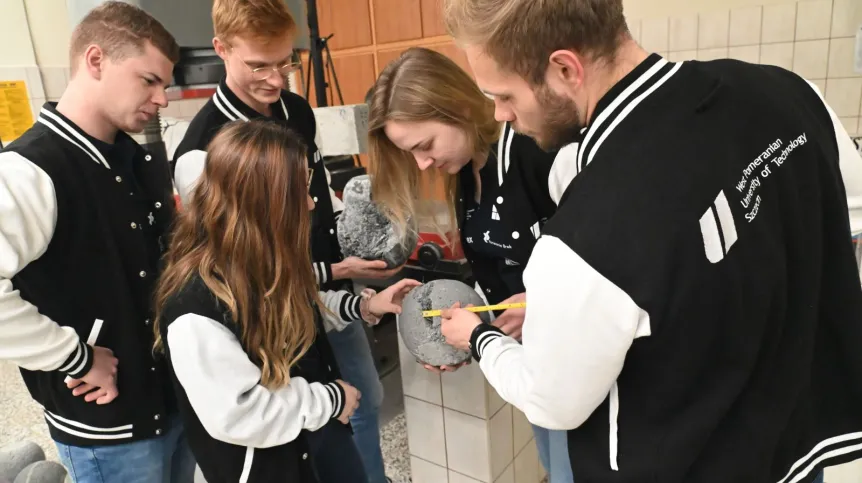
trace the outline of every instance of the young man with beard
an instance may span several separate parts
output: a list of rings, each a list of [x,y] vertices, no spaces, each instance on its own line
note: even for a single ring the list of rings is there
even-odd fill
[[[122,2],[106,2],[89,12],[75,29],[70,42],[71,80],[58,103],[45,103],[34,126],[0,153],[0,358],[17,364],[32,396],[44,409],[45,419],[63,465],[77,483],[191,483],[196,468],[180,423],[170,379],[163,357],[153,357],[152,294],[160,269],[159,261],[174,208],[169,168],[141,148],[126,132],[140,132],[158,109],[167,105],[165,92],[180,51],[173,37],[154,18],[138,8]]]
[[[487,378],[503,398],[524,411],[531,423],[567,431],[575,482],[810,482],[824,467],[860,458],[862,447],[862,291],[850,237],[862,231],[862,162],[843,126],[812,84],[783,69],[728,60],[672,63],[639,47],[627,31],[621,0],[445,0],[447,27],[464,49],[481,88],[495,99],[498,119],[508,121],[551,150],[583,135],[574,168],[577,174],[560,197],[558,210],[545,226],[524,274],[527,307],[521,345],[466,310],[455,309],[444,315],[443,332],[452,345],[471,349]]]
[[[287,79],[299,66],[293,49],[297,26],[282,0],[215,0],[212,12],[215,33],[214,48],[225,64],[226,74],[212,98],[193,119],[175,154],[175,180],[181,199],[188,199],[203,170],[207,145],[219,129],[229,122],[265,118],[284,124],[302,135],[308,148],[308,165],[313,170],[309,191],[314,201],[312,237],[313,267],[321,290],[352,290],[351,278],[387,279],[398,270],[387,270],[384,261],[366,261],[353,257],[342,259],[336,233],[336,221],[344,206],[329,186],[329,175],[315,142],[316,124],[312,109],[304,98],[286,90]],[[357,473],[348,456],[357,452],[366,471],[369,483],[386,483],[379,433],[379,408],[384,394],[362,323],[351,323],[343,331],[330,331],[328,336],[344,379],[358,389],[362,395],[361,404],[351,419],[355,448],[338,448],[336,434],[350,430],[336,421],[312,434],[312,446],[321,449],[315,455],[315,464],[323,481],[350,482]],[[358,297],[347,294],[335,309],[341,314],[351,315]]]

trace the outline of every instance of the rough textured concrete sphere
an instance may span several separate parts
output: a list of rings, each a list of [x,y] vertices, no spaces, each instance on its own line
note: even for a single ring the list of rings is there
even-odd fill
[[[420,361],[434,366],[449,365],[457,365],[470,359],[470,352],[457,349],[447,344],[440,330],[441,320],[439,316],[432,319],[422,317],[422,311],[448,308],[458,301],[463,306],[470,304],[479,306],[484,304],[479,294],[471,287],[457,280],[434,280],[414,289],[405,297],[399,321],[399,331],[406,348]],[[490,323],[490,313],[484,312],[478,314],[484,323]]]
[[[53,461],[41,461],[32,464],[23,469],[18,475],[13,483],[64,483],[67,476],[67,472],[63,466]]]
[[[343,192],[344,210],[338,221],[338,240],[345,257],[354,256],[367,260],[385,260],[389,268],[397,267],[405,263],[415,247],[417,240],[417,233],[409,233],[402,237],[397,235],[394,227],[371,199],[371,181],[367,174],[352,178],[346,185]]]
[[[45,460],[45,454],[41,447],[36,443],[29,441],[25,441],[19,443],[13,444],[0,448],[0,480],[6,479],[11,482],[15,481],[16,476],[25,468],[33,463]]]

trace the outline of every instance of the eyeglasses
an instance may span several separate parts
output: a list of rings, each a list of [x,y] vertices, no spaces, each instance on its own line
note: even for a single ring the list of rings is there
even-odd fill
[[[255,68],[251,66],[244,60],[240,59],[247,68],[251,71],[252,77],[255,81],[262,81],[271,77],[273,73],[279,74],[282,78],[286,78],[298,70],[301,66],[301,62],[298,54],[295,50],[291,55],[290,61],[288,63],[278,66],[270,67],[272,66],[259,67]]]

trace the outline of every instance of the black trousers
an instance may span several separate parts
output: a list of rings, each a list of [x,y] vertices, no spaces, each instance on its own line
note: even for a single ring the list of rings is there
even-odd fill
[[[350,428],[336,420],[332,420],[318,431],[308,432],[308,441],[313,465],[320,483],[368,483],[368,478],[360,456],[354,442]]]

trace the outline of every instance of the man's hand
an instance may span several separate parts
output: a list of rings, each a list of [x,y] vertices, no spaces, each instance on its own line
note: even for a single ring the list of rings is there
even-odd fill
[[[400,314],[404,297],[414,288],[422,285],[421,282],[410,279],[403,279],[366,300],[360,306],[363,318],[368,324],[375,325],[386,313]]]
[[[469,311],[460,308],[460,303],[456,303],[449,309],[444,309],[441,314],[441,331],[448,344],[456,348],[463,350],[469,350],[470,339],[473,331],[482,322],[478,315]]]
[[[493,325],[501,329],[507,335],[519,341],[521,340],[522,332],[522,328],[525,318],[526,312],[526,308],[512,308],[507,310],[493,321]],[[501,302],[501,304],[519,303],[526,302],[526,293],[519,293]]]
[[[70,379],[67,383],[67,387],[71,389],[75,397],[85,394],[85,402],[95,402],[100,405],[107,404],[113,401],[118,395],[118,390],[116,386],[116,378],[118,361],[111,350],[103,347],[93,346],[93,364],[89,372],[80,379]]]
[[[423,363],[417,360],[425,369],[429,371],[434,373],[439,374],[446,372],[455,372],[460,368],[471,363],[471,359],[469,359],[461,364],[455,365],[444,365],[439,367],[428,364]]]
[[[349,257],[340,262],[332,265],[331,266],[333,280],[348,279],[375,279],[380,280],[390,278],[399,272],[403,266],[387,269],[387,262],[380,260],[370,261],[355,257]]]
[[[344,406],[341,412],[338,416],[337,419],[344,424],[348,424],[350,418],[359,406],[359,402],[361,398],[361,394],[360,391],[345,381],[339,379],[335,381],[340,385],[341,385],[345,393],[345,397]]]

